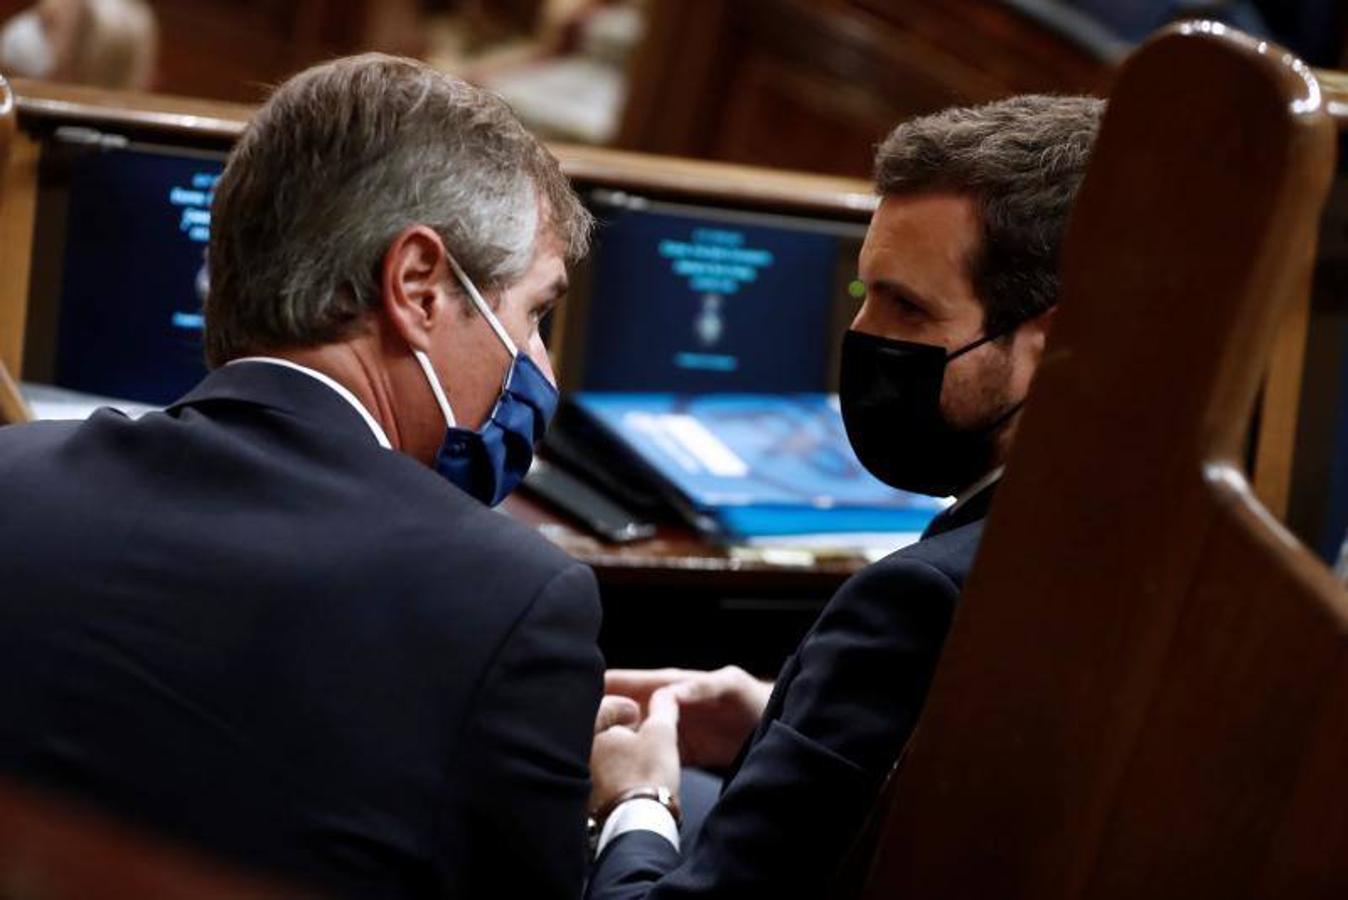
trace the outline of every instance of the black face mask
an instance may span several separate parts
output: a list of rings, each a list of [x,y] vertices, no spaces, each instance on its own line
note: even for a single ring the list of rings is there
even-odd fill
[[[940,397],[947,363],[1017,329],[1019,324],[1009,329],[983,337],[949,354],[940,346],[893,340],[849,330],[843,340],[840,380],[841,411],[849,440],[861,463],[878,479],[900,490],[936,496],[948,496],[976,481],[992,467],[994,434],[1024,403],[1019,401],[987,427],[965,432],[951,427],[940,413]]]

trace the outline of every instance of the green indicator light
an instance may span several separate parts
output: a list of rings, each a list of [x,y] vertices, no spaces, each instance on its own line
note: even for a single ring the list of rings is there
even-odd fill
[[[859,279],[853,279],[848,286],[848,292],[851,297],[859,300],[864,298],[866,294],[866,285]]]

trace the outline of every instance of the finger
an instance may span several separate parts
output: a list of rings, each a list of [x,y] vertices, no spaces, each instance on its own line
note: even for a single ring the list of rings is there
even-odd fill
[[[698,673],[693,671],[675,668],[655,669],[610,669],[605,674],[605,693],[623,695],[644,703],[653,691],[677,681],[684,680]]]
[[[607,695],[602,698],[595,721],[595,734],[617,725],[634,726],[641,720],[641,710],[639,704],[634,700],[628,697],[612,695]]]
[[[722,690],[723,686],[712,677],[700,677],[674,683],[668,688],[678,703],[686,705],[703,702],[714,699]]]
[[[666,728],[676,732],[679,719],[679,702],[672,685],[657,690],[651,695],[646,719],[642,726],[643,731],[649,727]]]
[[[624,752],[632,746],[637,734],[635,730],[623,725],[615,725],[595,733],[592,743],[591,752],[592,756],[605,752],[609,753]]]

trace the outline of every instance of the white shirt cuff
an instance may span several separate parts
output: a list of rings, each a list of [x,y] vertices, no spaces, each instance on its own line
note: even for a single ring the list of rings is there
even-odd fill
[[[601,830],[595,853],[597,857],[612,840],[622,834],[636,830],[652,831],[668,840],[677,852],[680,848],[678,827],[670,811],[658,802],[647,798],[636,798],[620,804],[608,817]]]

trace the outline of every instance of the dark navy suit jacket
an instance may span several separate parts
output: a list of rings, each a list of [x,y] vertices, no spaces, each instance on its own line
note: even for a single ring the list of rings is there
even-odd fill
[[[785,898],[826,896],[841,862],[861,832],[883,782],[898,757],[917,720],[962,587],[972,564],[993,490],[991,486],[934,522],[922,540],[859,572],[839,589],[779,676],[760,725],[748,741],[686,859],[653,831],[630,831],[612,840],[592,869],[587,895],[592,900],[674,900],[678,898]]]
[[[566,897],[582,891],[588,755],[603,666],[595,644],[600,612],[593,574],[528,529],[478,503],[411,458],[380,447],[352,406],[306,374],[263,363],[243,363],[218,370],[170,410],[134,422],[105,409],[83,423],[41,423],[0,429],[0,770],[78,796],[161,832],[333,893],[371,897]]]

